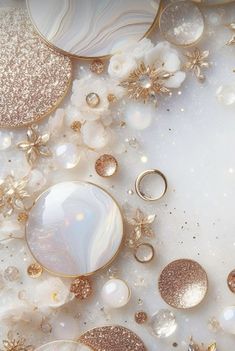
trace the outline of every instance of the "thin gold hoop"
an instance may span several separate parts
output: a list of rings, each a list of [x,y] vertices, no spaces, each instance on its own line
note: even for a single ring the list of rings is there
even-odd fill
[[[167,180],[164,174],[160,171],[156,169],[151,169],[149,170],[143,171],[143,172],[139,174],[135,182],[135,189],[138,196],[142,199],[146,201],[155,201],[161,199],[165,194],[167,190],[168,184],[167,185]],[[153,197],[150,195],[145,194],[141,189],[141,183],[146,176],[151,174],[154,175],[154,174],[159,176],[163,179],[164,183],[164,188],[161,194],[157,197]]]

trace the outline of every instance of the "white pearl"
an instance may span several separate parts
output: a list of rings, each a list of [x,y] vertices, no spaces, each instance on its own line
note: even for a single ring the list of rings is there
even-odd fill
[[[217,98],[220,103],[224,105],[231,105],[235,103],[235,85],[223,85],[219,87],[216,93]]]
[[[125,306],[128,302],[130,298],[130,290],[127,284],[123,281],[119,279],[111,279],[105,283],[102,289],[101,294],[103,300],[106,305],[111,308],[119,308]]]
[[[231,334],[235,334],[235,306],[229,306],[225,308],[224,309],[219,319],[219,322],[222,329],[226,332]]]
[[[0,150],[5,150],[11,146],[12,139],[10,133],[9,133],[5,131],[1,131],[0,134]]]
[[[149,127],[151,124],[153,117],[156,112],[153,107],[149,104],[137,103],[133,103],[135,104],[129,104],[129,105],[126,110],[126,121],[129,127],[139,130],[143,130]]]
[[[54,338],[57,339],[62,339],[66,340],[70,339],[74,339],[78,337],[78,322],[73,318],[67,314],[66,314],[62,312],[56,316],[55,320],[52,321],[52,333]]]
[[[71,143],[65,143],[55,146],[54,151],[54,158],[58,166],[65,169],[69,169],[73,168],[77,165],[80,160],[80,156],[78,148],[73,144]]]

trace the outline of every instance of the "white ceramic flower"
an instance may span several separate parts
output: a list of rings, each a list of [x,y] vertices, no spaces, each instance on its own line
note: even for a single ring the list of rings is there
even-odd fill
[[[152,49],[154,46],[150,39],[144,38],[143,39],[139,41],[140,42],[134,44],[134,45],[130,47],[130,52],[132,56],[133,57],[138,60],[142,60],[145,54],[145,53]]]
[[[101,122],[97,121],[92,121],[94,122],[86,122],[81,128],[81,132],[83,139],[84,143],[89,147],[93,149],[100,149],[107,145],[107,144],[109,140],[109,134],[106,129]]]
[[[112,56],[110,60],[108,68],[108,72],[111,78],[118,80],[122,80],[126,78],[127,78],[131,71],[132,71],[137,67],[137,63],[134,57],[127,52],[128,53],[118,53]]]
[[[41,282],[36,286],[34,294],[34,302],[38,308],[42,308],[49,307],[55,308],[59,307],[72,300],[74,296],[70,293],[69,286],[67,285],[59,278],[50,277],[42,282]]]

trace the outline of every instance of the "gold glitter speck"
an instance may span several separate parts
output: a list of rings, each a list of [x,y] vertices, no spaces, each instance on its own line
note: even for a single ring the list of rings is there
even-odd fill
[[[0,79],[1,83],[0,88],[0,127],[17,127],[30,124],[39,120],[52,111],[60,102],[65,95],[69,87],[71,78],[72,68],[70,59],[48,47],[43,41],[35,32],[25,9],[16,9],[0,9]]]
[[[41,276],[43,272],[43,270],[42,266],[37,263],[33,263],[31,264],[30,264],[27,270],[28,275],[32,278],[37,278]]]

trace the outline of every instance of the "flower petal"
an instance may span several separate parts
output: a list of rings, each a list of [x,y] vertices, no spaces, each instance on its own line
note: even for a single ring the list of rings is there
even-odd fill
[[[165,82],[165,87],[170,88],[179,88],[186,77],[186,73],[181,71],[178,71],[171,77],[167,80]]]

